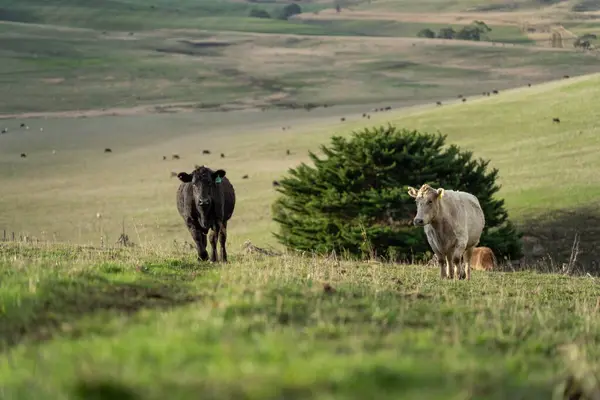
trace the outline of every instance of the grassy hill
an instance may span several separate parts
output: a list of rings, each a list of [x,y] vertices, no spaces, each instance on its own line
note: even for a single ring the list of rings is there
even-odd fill
[[[526,232],[543,236],[548,250],[570,251],[575,232],[586,232],[586,253],[592,258],[596,235],[594,225],[584,221],[595,220],[599,182],[594,172],[598,166],[598,116],[593,99],[598,96],[598,74],[507,91],[490,97],[470,98],[464,103],[454,100],[439,108],[432,104],[412,109],[375,113],[361,106],[308,112],[301,110],[276,110],[261,112],[215,112],[91,117],[5,120],[10,132],[0,137],[0,183],[6,190],[0,201],[0,226],[40,238],[97,243],[103,234],[112,242],[118,238],[125,218],[127,229],[136,242],[171,247],[173,239],[190,240],[174,207],[174,196],[178,181],[169,173],[191,169],[194,164],[208,164],[226,169],[239,194],[239,203],[230,228],[232,245],[237,247],[248,238],[261,245],[274,244],[271,233],[276,227],[270,218],[270,205],[277,195],[270,183],[284,174],[287,168],[307,160],[307,151],[327,141],[331,134],[347,134],[356,129],[390,122],[407,128],[447,134],[449,142],[475,152],[500,170],[501,192],[511,216]],[[566,210],[571,210],[575,215],[566,215],[554,225],[549,223]],[[112,147],[113,154],[103,154],[104,147]],[[170,160],[175,152],[181,156],[181,160]],[[366,111],[372,116],[369,121],[361,116]],[[23,120],[31,129],[18,128]],[[213,152],[209,155],[200,155],[205,148]],[[19,157],[21,151],[29,154],[25,160]],[[552,123],[554,117],[560,117],[560,124]],[[243,174],[249,174],[250,180],[241,180]],[[96,217],[97,212],[104,216],[100,221]]]
[[[361,4],[336,14],[328,3],[302,3],[303,13],[287,20],[248,17],[250,10],[259,8],[276,16],[286,3],[254,3],[222,0],[174,1],[113,0],[101,3],[72,0],[48,2],[36,0],[7,0],[0,10],[0,91],[10,94],[0,99],[0,115],[110,109],[121,108],[149,108],[152,112],[185,108],[194,110],[205,109],[302,106],[308,103],[335,105],[395,102],[394,105],[406,105],[452,97],[460,93],[472,95],[496,88],[514,87],[551,80],[564,74],[576,75],[597,72],[598,56],[596,52],[585,53],[537,46],[539,35],[533,39],[522,28],[522,21],[535,21],[531,14],[470,12],[432,15],[380,11],[383,3]],[[475,19],[485,20],[492,30],[482,42],[417,38],[417,33],[424,28],[436,30],[449,25],[459,29]],[[462,2],[461,7],[473,6],[476,2]],[[564,13],[556,16],[554,22],[561,23]],[[477,78],[465,85],[465,77]],[[569,18],[571,24],[583,23]]]
[[[49,248],[2,246],[0,256],[0,303],[0,376],[4,399],[77,398],[161,399],[167,396],[182,399],[277,399],[331,398],[362,399],[366,397],[420,399],[548,399],[569,373],[579,376],[593,372],[597,364],[585,365],[584,358],[597,359],[600,327],[597,312],[598,289],[592,280],[531,273],[474,273],[473,282],[440,282],[438,272],[421,267],[339,262],[333,260],[280,257],[268,259],[238,257],[231,264],[217,267],[197,266],[191,258],[180,254],[158,254],[150,249],[140,252],[108,252],[56,246]],[[583,354],[569,362],[575,350]]]
[[[254,6],[275,14],[286,2],[248,4],[242,1],[138,0],[83,1],[5,0],[0,7],[0,123],[0,142],[0,399],[198,399],[305,399],[549,399],[569,375],[585,381],[599,371],[600,293],[594,276],[573,277],[555,274],[569,259],[574,238],[580,234],[578,260],[596,275],[600,219],[598,98],[600,83],[598,72],[597,53],[548,48],[546,26],[562,25],[579,33],[594,28],[591,16],[570,10],[582,0],[556,3],[534,11],[537,1],[489,2],[477,0],[345,2],[338,16],[324,0],[301,4],[305,13],[287,21],[247,17]],[[411,129],[448,134],[447,141],[488,160],[500,171],[501,192],[512,220],[542,244],[545,257],[517,272],[474,273],[472,282],[440,281],[439,271],[420,265],[397,265],[284,254],[267,258],[241,252],[243,241],[277,248],[270,207],[277,195],[271,184],[335,134],[348,135],[354,130],[389,123]],[[174,202],[178,182],[171,173],[191,170],[196,163],[225,169],[237,192],[237,206],[228,232],[230,263],[225,265],[198,264]],[[497,43],[414,38],[422,27],[460,26],[474,19],[486,20]],[[137,246],[129,249],[112,248],[123,228]],[[309,111],[288,107],[309,102],[330,105]],[[521,30],[520,22],[537,23],[535,36]],[[22,236],[41,240],[38,244],[17,241]],[[391,104],[392,111],[372,111]],[[480,96],[496,88],[499,95]]]

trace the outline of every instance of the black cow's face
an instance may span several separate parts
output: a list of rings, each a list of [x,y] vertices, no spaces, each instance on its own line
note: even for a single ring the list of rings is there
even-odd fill
[[[183,182],[191,182],[192,184],[194,200],[200,210],[208,210],[213,202],[215,195],[223,177],[225,176],[226,172],[222,170],[213,171],[205,167],[198,167],[192,174],[182,173],[178,174],[179,179]]]

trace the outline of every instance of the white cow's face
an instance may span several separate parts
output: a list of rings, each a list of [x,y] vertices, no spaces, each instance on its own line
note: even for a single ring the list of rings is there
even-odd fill
[[[419,226],[424,226],[430,224],[436,217],[439,210],[439,202],[444,193],[444,189],[440,188],[436,190],[430,186],[425,184],[418,191],[415,189],[409,186],[408,194],[415,199],[417,207],[417,214],[413,221],[414,225]]]

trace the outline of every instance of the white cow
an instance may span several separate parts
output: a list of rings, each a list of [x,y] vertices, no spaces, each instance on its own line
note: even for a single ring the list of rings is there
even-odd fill
[[[473,250],[479,242],[485,223],[484,213],[477,198],[473,195],[466,192],[440,189],[435,189],[425,183],[418,191],[412,187],[408,187],[408,194],[415,199],[417,206],[417,214],[413,221],[416,226],[423,226],[429,243],[438,260],[442,278],[451,278],[460,279],[461,261],[464,256],[466,279],[470,281],[471,269],[471,261]]]

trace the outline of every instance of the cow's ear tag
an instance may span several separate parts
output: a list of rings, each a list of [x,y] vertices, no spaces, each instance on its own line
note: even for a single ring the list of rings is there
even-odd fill
[[[222,178],[218,176],[215,180],[216,183],[219,184],[222,182]]]

